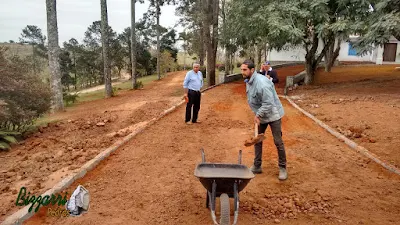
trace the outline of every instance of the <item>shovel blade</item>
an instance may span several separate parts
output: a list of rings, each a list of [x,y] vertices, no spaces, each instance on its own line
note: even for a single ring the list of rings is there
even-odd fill
[[[246,140],[244,145],[247,146],[245,147],[251,146],[255,144],[263,141],[266,137],[262,134],[258,134],[257,137],[254,137],[249,140]]]

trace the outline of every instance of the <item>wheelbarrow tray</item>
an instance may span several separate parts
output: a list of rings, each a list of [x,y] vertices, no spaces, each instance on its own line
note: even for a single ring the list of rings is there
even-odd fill
[[[198,177],[203,186],[210,192],[212,192],[212,183],[215,181],[217,185],[217,194],[222,193],[226,193],[230,196],[233,196],[233,187],[236,181],[238,185],[238,192],[242,191],[246,186],[249,182],[255,176],[245,165],[237,164],[210,163],[209,163],[202,163],[198,164],[195,170],[194,175]]]

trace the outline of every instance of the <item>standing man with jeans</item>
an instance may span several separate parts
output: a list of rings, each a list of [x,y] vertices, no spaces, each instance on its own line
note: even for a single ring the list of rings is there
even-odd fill
[[[241,73],[246,82],[246,90],[248,103],[250,107],[255,114],[254,123],[258,124],[258,134],[264,133],[269,125],[271,129],[275,145],[278,151],[279,161],[278,165],[279,167],[279,180],[287,180],[286,161],[286,155],[284,145],[282,138],[281,125],[281,118],[283,117],[284,113],[283,107],[274,88],[274,84],[267,77],[256,72],[254,64],[251,60],[245,60],[241,66]],[[251,168],[252,173],[261,173],[262,171],[261,167],[262,161],[262,142],[255,144],[255,155],[254,164]]]
[[[197,121],[198,117],[198,113],[200,109],[201,95],[200,89],[203,87],[203,76],[201,72],[199,71],[200,67],[199,63],[194,63],[193,66],[193,70],[191,70],[187,73],[183,83],[183,85],[185,93],[185,99],[187,103],[186,109],[185,122],[188,124],[197,123],[200,121]],[[193,109],[193,118],[192,115],[192,107]]]

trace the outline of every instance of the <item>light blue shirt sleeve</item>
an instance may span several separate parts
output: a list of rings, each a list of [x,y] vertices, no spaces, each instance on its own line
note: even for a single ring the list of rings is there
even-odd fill
[[[188,88],[188,86],[190,78],[190,72],[187,72],[187,73],[184,80],[183,85],[184,88]]]

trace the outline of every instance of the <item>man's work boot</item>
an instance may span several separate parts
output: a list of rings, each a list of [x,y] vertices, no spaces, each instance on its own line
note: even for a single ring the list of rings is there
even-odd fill
[[[288,176],[287,171],[285,168],[279,167],[279,180],[286,180]]]
[[[257,167],[253,165],[250,169],[254,174],[258,174],[262,173],[262,171],[261,167]]]

